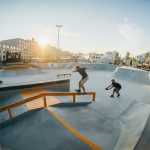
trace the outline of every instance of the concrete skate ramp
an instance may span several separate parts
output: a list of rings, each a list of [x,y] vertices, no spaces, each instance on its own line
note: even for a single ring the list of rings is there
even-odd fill
[[[121,97],[117,98],[115,94],[115,98],[110,98],[110,94],[111,96],[113,90],[105,91],[105,87],[111,84],[111,79],[115,76],[113,76],[112,72],[98,71],[88,72],[90,78],[86,85],[87,91],[93,90],[97,93],[96,98],[96,103],[91,103],[93,104],[88,105],[88,110],[80,107],[81,114],[75,115],[76,116],[82,116],[84,112],[85,117],[78,119],[81,120],[86,120],[86,124],[82,124],[83,128],[82,127],[81,132],[88,122],[90,125],[93,120],[97,120],[97,121],[84,130],[89,130],[93,124],[98,124],[98,127],[96,129],[97,133],[93,128],[89,133],[90,139],[94,139],[92,136],[96,137],[95,134],[98,134],[99,137],[97,142],[106,150],[133,150],[139,139],[144,129],[147,122],[148,117],[150,113],[150,86],[144,84],[140,84],[133,82],[129,82],[125,80],[115,77],[116,81],[122,85],[122,90],[120,91]],[[70,118],[74,117],[66,117],[72,114],[66,111],[70,109],[66,107],[66,108],[62,113],[63,109],[55,109],[60,115],[64,115],[61,117]],[[71,90],[75,89],[77,79],[77,75],[73,75],[71,78]],[[91,111],[94,111],[98,114],[94,116],[96,117],[91,116]],[[77,109],[74,113],[80,113]],[[106,122],[110,122],[110,125],[107,125]],[[91,135],[93,131],[94,135]],[[83,96],[82,102],[84,100]],[[80,102],[81,100],[76,100]],[[110,131],[115,131],[114,133]],[[69,110],[72,111],[72,109]]]
[[[7,77],[22,76],[33,75],[38,74],[42,74],[42,71],[34,68],[29,68],[29,69],[15,70],[0,70],[0,77]]]
[[[149,116],[150,112],[149,113],[150,107],[150,105],[137,102],[133,102],[118,118],[121,126],[121,130],[119,139],[118,140],[114,149],[115,150],[133,150],[141,136],[143,132]],[[142,150],[147,150],[145,149],[144,149]],[[146,139],[148,140],[147,137]]]
[[[81,63],[83,64],[75,63],[70,63],[66,65],[66,68],[70,68],[68,69],[74,68],[78,65],[81,67],[86,67],[84,68],[92,67],[96,67],[95,70],[109,71],[113,71],[118,67],[120,66],[118,65],[109,64],[105,64],[91,63]]]
[[[47,82],[49,81],[45,81],[41,82],[41,81],[36,83],[36,82],[31,83],[27,84],[28,83],[22,83],[21,85],[21,83],[18,85],[13,85],[5,86],[1,87],[0,92],[0,100],[9,97],[11,98],[11,95],[14,95],[21,92],[23,90],[29,89],[29,90],[41,88],[41,87],[49,90],[50,91],[69,91],[70,87],[70,81],[71,80],[67,79],[62,80],[64,79],[60,80],[56,80]]]
[[[146,84],[150,85],[150,72],[146,71],[145,71],[138,69],[127,67],[120,67],[116,68],[116,69],[113,74],[115,75],[113,76],[118,78],[127,80],[139,83]]]
[[[136,150],[150,150],[150,116],[149,118],[143,133],[138,142],[135,148],[133,149]]]
[[[38,109],[40,110],[36,110],[25,113],[11,120],[0,125],[0,136],[1,148],[3,149],[24,150],[79,150],[83,149],[90,150],[92,149],[85,143],[79,139],[70,132],[57,121],[46,109]]]
[[[61,73],[62,74],[67,74],[69,72],[70,74],[70,70],[66,69],[46,69],[48,70],[43,69],[39,70],[40,69],[31,68],[30,69],[8,70],[0,70],[0,80],[4,81],[3,82],[0,86],[2,88],[14,86],[33,84],[40,83],[44,83],[53,81],[57,81],[62,79],[66,79],[70,77],[69,76],[65,77],[62,77],[58,78],[57,75]]]
[[[88,67],[86,68],[91,67],[96,67],[95,70],[99,70],[108,71],[114,71],[118,66],[119,65],[107,64],[103,64],[91,63],[93,64],[90,63],[88,64],[82,64],[79,66],[84,67]]]
[[[80,102],[77,104],[69,104],[71,103],[65,104],[61,103],[53,106],[53,110],[57,113],[67,122],[83,135],[93,142],[97,145],[101,147],[105,150],[133,150],[133,149],[138,141],[142,133],[146,123],[149,115],[149,111],[150,107],[137,102],[135,102],[128,106],[129,107],[116,118],[111,118],[103,115],[104,112],[99,108],[98,103],[92,103]],[[135,128],[136,125],[136,130]]]

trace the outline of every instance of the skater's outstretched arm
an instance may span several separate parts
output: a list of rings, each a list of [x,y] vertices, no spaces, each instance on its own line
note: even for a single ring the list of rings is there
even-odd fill
[[[79,70],[77,69],[73,69],[72,72],[77,72]]]
[[[109,90],[114,87],[113,86],[112,84],[110,85],[109,86],[105,88],[105,90]]]

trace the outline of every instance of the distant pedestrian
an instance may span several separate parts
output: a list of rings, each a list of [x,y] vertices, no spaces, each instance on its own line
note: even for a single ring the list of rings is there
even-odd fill
[[[112,82],[112,84],[105,88],[107,89],[104,90],[109,90],[113,88],[114,86],[113,93],[110,97],[114,97],[115,91],[117,93],[117,97],[121,96],[120,95],[119,91],[121,90],[121,85],[118,83],[113,79],[111,80]]]
[[[96,67],[87,68],[83,67],[85,68],[80,68],[80,66],[76,66],[75,70],[72,71],[75,72],[79,72],[79,73],[82,77],[80,81],[79,82],[79,89],[75,90],[76,91],[80,93],[81,93],[81,87],[83,91],[83,94],[87,93],[86,92],[84,85],[87,81],[89,78],[88,74],[86,73],[86,69],[89,69],[94,68]]]

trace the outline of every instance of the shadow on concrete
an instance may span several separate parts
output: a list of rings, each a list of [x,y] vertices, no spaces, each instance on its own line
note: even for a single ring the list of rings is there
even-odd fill
[[[76,103],[61,103],[50,106],[53,107],[64,107],[62,108],[66,107],[68,108],[69,107],[84,107],[92,103],[93,102],[80,102]]]

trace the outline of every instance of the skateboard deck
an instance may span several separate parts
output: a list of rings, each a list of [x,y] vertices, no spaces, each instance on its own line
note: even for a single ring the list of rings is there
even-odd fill
[[[80,92],[76,90],[75,90],[77,93],[83,95],[87,93],[85,92]]]

